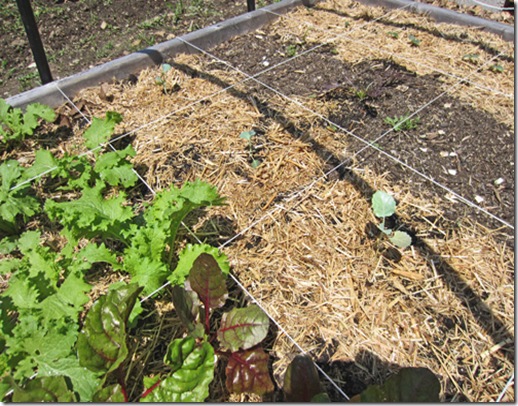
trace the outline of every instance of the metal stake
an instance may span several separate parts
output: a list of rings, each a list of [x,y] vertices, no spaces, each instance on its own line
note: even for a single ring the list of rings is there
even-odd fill
[[[30,2],[30,0],[16,0],[18,7],[25,29],[33,55],[41,79],[42,85],[53,81],[43,46],[39,33],[33,12]]]

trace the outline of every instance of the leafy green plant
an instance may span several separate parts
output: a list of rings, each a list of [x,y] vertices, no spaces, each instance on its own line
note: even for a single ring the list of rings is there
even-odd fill
[[[298,48],[296,44],[289,44],[286,48],[286,56],[290,58],[295,56],[297,54],[297,50]]]
[[[436,376],[428,368],[419,368],[407,367],[399,370],[396,374],[391,376],[382,385],[370,385],[360,394],[352,398],[351,401],[372,403],[389,402],[439,402],[440,387],[440,383]]]
[[[155,77],[155,83],[163,87],[163,93],[166,94],[170,94],[180,89],[180,87],[177,82],[172,85],[173,86],[168,86],[168,83],[166,75],[172,68],[173,67],[169,64],[166,63],[161,65],[162,71],[160,75]]]
[[[462,60],[470,62],[472,64],[477,65],[479,62],[479,56],[481,56],[477,53],[469,53],[471,54],[467,54],[462,57]]]
[[[384,122],[392,126],[395,132],[416,129],[420,121],[419,117],[415,117],[411,118],[407,115],[405,116],[396,116],[392,118],[387,116],[384,121]]]
[[[283,391],[287,402],[308,402],[313,401],[326,402],[330,401],[328,396],[323,389],[319,379],[319,375],[313,362],[309,356],[305,355],[297,355],[290,363],[284,375]]]
[[[376,217],[381,218],[382,222],[377,226],[389,239],[393,244],[400,248],[405,248],[411,245],[412,239],[406,232],[397,230],[396,231],[385,227],[385,222],[386,218],[391,216],[395,213],[396,205],[395,199],[388,193],[381,191],[377,191],[372,198],[372,209]]]
[[[410,34],[408,37],[409,40],[411,45],[416,47],[420,46],[421,40],[414,36],[415,35]]]
[[[250,165],[251,164],[252,168],[257,168],[260,164],[260,160],[256,159],[254,155],[254,146],[252,142],[253,137],[257,134],[254,130],[249,130],[251,131],[245,131],[240,134],[240,138],[244,139],[248,141],[248,146],[249,156],[251,161]]]
[[[20,108],[14,108],[7,104],[4,99],[0,99],[0,141],[5,144],[12,141],[19,141],[23,140],[28,136],[32,136],[39,123],[39,119],[52,123],[55,119],[55,113],[50,107],[37,103],[33,103],[28,105],[24,114]]]
[[[25,168],[21,167],[18,161],[14,160],[9,160],[0,164],[0,237],[7,235],[12,235],[18,233],[21,229],[21,225],[25,223],[28,219],[39,211],[40,205],[36,198],[29,194],[30,188],[30,184],[26,183],[21,187],[13,188],[27,179],[27,175]]]
[[[492,72],[497,73],[503,73],[504,71],[504,69],[502,65],[498,64],[494,64],[489,67],[489,68]]]

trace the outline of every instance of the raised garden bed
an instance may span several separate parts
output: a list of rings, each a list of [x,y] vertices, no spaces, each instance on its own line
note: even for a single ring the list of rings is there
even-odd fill
[[[201,179],[215,185],[220,195],[227,197],[226,206],[209,208],[188,224],[191,232],[182,231],[182,244],[203,242],[219,248],[229,257],[232,275],[273,319],[267,348],[273,356],[272,375],[279,387],[290,359],[304,349],[335,384],[321,379],[332,400],[345,400],[337,385],[349,397],[362,391],[368,384],[383,382],[388,375],[405,366],[427,367],[436,374],[442,385],[442,401],[514,401],[513,390],[504,390],[514,370],[514,186],[513,45],[493,34],[470,28],[441,24],[402,10],[390,11],[353,2],[326,1],[308,9],[302,7],[249,34],[235,38],[198,55],[180,55],[166,62],[172,67],[145,69],[134,79],[82,90],[70,103],[59,108],[57,121],[17,148],[4,151],[2,159],[17,159],[27,165],[34,161],[34,150],[42,145],[57,155],[88,152],[82,139],[86,121],[114,110],[124,118],[115,128],[117,150],[132,144],[137,154],[130,160],[145,183],[127,192],[134,206],[153,199],[153,192]],[[149,317],[131,331],[130,351],[146,361],[130,365],[141,374],[152,375],[168,370],[163,361],[165,345],[180,332],[169,286],[143,302]],[[390,193],[397,199],[397,209],[388,226],[406,231],[412,238],[412,246],[400,250],[381,236],[371,206],[372,195],[379,189]],[[129,276],[106,265],[88,274],[93,300],[106,291],[107,284]],[[229,394],[217,378],[211,387],[210,401],[258,400],[254,396]],[[28,229],[44,228],[47,244],[62,247],[57,224],[38,218]],[[128,380],[130,397],[142,390],[138,379]],[[49,197],[41,180],[35,190],[39,197]],[[280,388],[263,400],[280,400]]]

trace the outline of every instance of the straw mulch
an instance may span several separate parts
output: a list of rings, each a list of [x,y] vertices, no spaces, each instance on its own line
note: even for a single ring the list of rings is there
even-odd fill
[[[201,234],[210,225],[219,233],[204,233],[203,241],[222,246],[238,279],[289,335],[316,360],[349,396],[369,383],[379,383],[401,366],[422,366],[430,368],[441,380],[443,399],[457,401],[496,401],[514,370],[514,254],[510,246],[493,238],[499,230],[489,230],[465,218],[452,223],[444,219],[440,197],[430,198],[402,183],[388,183],[385,173],[375,173],[367,166],[357,166],[352,158],[343,177],[325,173],[331,168],[307,140],[312,139],[347,158],[347,140],[338,141],[320,122],[272,92],[269,104],[306,132],[295,138],[277,117],[264,117],[255,99],[247,96],[247,83],[235,87],[239,92],[223,91],[218,84],[173,68],[166,76],[171,89],[176,82],[180,89],[165,96],[155,81],[160,69],[143,70],[136,85],[118,84],[83,91],[77,98],[87,104],[91,115],[102,116],[107,109],[119,112],[125,118],[118,128],[119,133],[129,132],[138,153],[134,161],[147,183],[156,190],[199,178],[213,183],[227,200],[227,206],[210,209],[193,229]],[[467,35],[511,55],[513,46],[480,31],[432,23],[428,18],[399,11],[368,26],[370,51],[360,52],[346,39],[334,41],[340,57],[352,62],[387,54],[420,75],[431,70],[417,63],[423,58],[437,70],[443,69],[463,77],[476,68],[461,58],[472,50],[451,38]],[[343,13],[299,9],[267,28],[285,36],[305,34],[308,41],[322,42],[366,22],[353,18],[357,15],[381,16],[382,10],[347,2],[329,1],[320,5]],[[416,232],[413,246],[400,252],[401,258],[386,257],[389,244],[366,233],[370,223],[378,223],[370,207],[370,195],[380,189],[395,195],[400,223]],[[503,92],[497,96],[475,86],[462,86],[455,94],[510,125],[513,100],[506,95],[513,88],[512,61],[504,63],[504,73],[497,75],[487,69],[470,77],[473,82]],[[179,56],[174,61],[234,84],[245,78],[220,64],[201,56]],[[398,41],[379,34],[390,25],[404,22],[415,24],[416,34],[424,45],[405,55]],[[271,350],[275,357],[273,373],[280,385],[288,362],[298,351],[289,338],[278,329]],[[254,156],[263,162],[253,170],[248,145],[238,134],[254,128]],[[442,43],[427,43],[428,30],[440,30],[445,34]],[[162,332],[174,331],[173,317],[154,327]],[[247,396],[219,396],[217,400],[257,400]],[[323,30],[307,29],[298,20],[319,25]],[[503,401],[515,401],[512,388],[504,394]],[[326,385],[335,400],[341,399],[331,386]],[[481,63],[491,56],[479,55]],[[383,42],[384,51],[375,50]]]

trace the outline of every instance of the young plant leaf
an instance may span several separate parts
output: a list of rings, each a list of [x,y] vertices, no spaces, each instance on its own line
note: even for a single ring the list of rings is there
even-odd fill
[[[385,217],[389,217],[395,213],[396,203],[395,199],[389,194],[383,191],[377,191],[372,198],[372,208],[375,215],[380,218]]]
[[[232,353],[228,362],[226,369],[226,387],[230,392],[239,393],[254,393],[259,395],[263,395],[274,391],[274,385],[270,377],[268,366],[269,356],[261,347],[252,349]]]
[[[83,135],[85,139],[85,146],[89,149],[95,149],[101,144],[105,143],[109,140],[113,133],[115,126],[122,121],[122,116],[116,112],[108,111],[104,119],[94,117],[90,126]]]
[[[194,262],[187,281],[189,288],[196,292],[199,296],[206,309],[211,309],[218,308],[224,305],[228,295],[226,284],[226,279],[219,266],[217,261],[210,254],[202,253]]]
[[[167,364],[171,365],[173,372],[170,376],[156,383],[142,396],[141,401],[146,402],[204,402],[209,394],[209,385],[212,381],[214,377],[215,358],[213,347],[205,341],[198,345],[193,337],[187,337],[182,339],[176,339],[171,342],[168,348],[164,361]]]
[[[402,368],[397,374],[392,376],[383,385],[371,385],[364,391],[360,395],[360,402],[432,402],[439,403],[440,383],[436,376],[427,368],[411,368]]]
[[[122,186],[126,188],[133,187],[139,178],[133,168],[132,164],[127,160],[127,157],[134,157],[137,153],[130,144],[124,150],[118,151],[106,152],[98,157],[95,166],[95,171],[98,173],[100,178],[112,186]]]
[[[251,141],[252,137],[257,133],[253,130],[249,130],[251,131],[244,131],[240,134],[240,138],[250,141]]]
[[[389,239],[393,244],[400,248],[406,248],[410,246],[412,242],[412,239],[408,233],[401,231],[395,231],[394,233]]]
[[[310,357],[305,355],[297,355],[290,363],[285,373],[283,389],[287,402],[310,402],[316,396],[323,392],[316,367]]]
[[[13,395],[13,402],[18,403],[49,402],[75,402],[76,400],[73,392],[68,389],[64,376],[53,376],[51,377],[37,377],[27,383],[27,385],[23,388],[15,387]]]
[[[228,275],[230,268],[227,257],[224,253],[220,253],[218,249],[207,244],[188,244],[179,254],[178,264],[173,272],[169,275],[168,280],[174,285],[183,285],[193,266],[195,260],[203,253],[210,254],[217,262],[224,275]]]
[[[222,347],[233,352],[240,350],[238,349],[246,350],[258,344],[266,337],[269,327],[269,317],[256,305],[251,305],[244,308],[233,308],[230,312],[223,314],[220,327],[216,333]]]
[[[94,395],[92,400],[96,403],[105,403],[109,402],[120,403],[127,402],[127,399],[125,397],[120,384],[114,384],[105,387],[97,391]]]
[[[103,372],[108,373],[114,370],[124,361],[128,354],[126,343],[126,325],[129,315],[142,288],[133,283],[108,292],[105,296],[100,297],[91,307],[86,317],[83,328],[78,337],[77,349],[80,365],[85,367],[95,372]]]
[[[201,332],[199,327],[200,325],[197,320],[200,304],[201,304],[196,293],[192,291],[188,291],[178,285],[172,287],[172,297],[175,310],[182,323],[187,329],[192,337],[202,337],[203,329],[203,325],[201,325]]]

